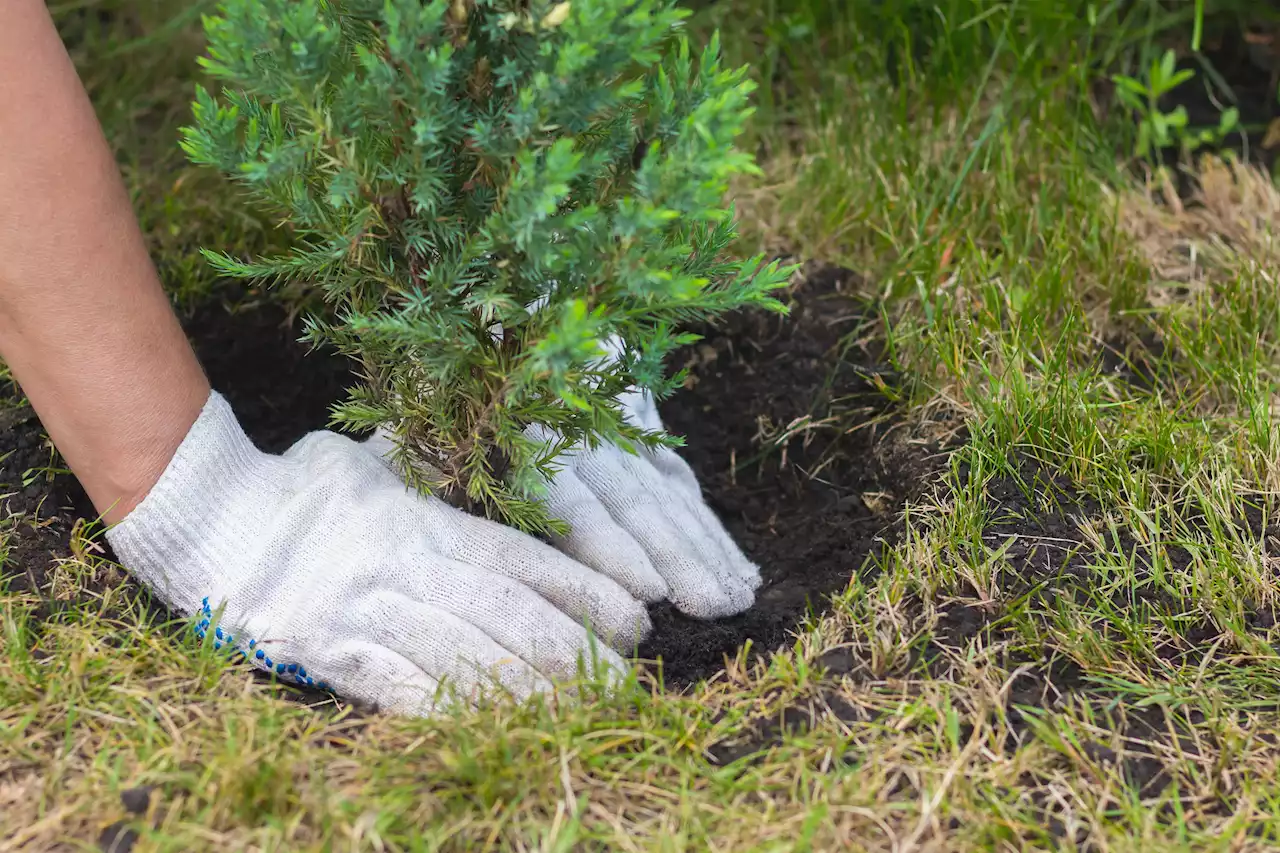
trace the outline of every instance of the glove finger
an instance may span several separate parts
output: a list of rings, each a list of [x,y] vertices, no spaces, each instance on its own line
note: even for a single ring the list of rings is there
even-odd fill
[[[426,716],[448,704],[448,698],[440,691],[438,682],[413,661],[379,644],[365,640],[348,640],[312,655],[313,673],[325,676],[333,690],[345,698],[373,706],[384,712],[408,716]]]
[[[641,451],[641,455],[666,478],[679,487],[699,500],[703,500],[701,485],[692,469],[684,459],[676,452],[668,448],[653,450],[646,448]]]
[[[734,575],[742,579],[754,591],[761,583],[759,568],[747,559],[719,520],[705,503],[700,483],[690,465],[674,450],[667,448],[653,450],[646,448],[641,450],[641,455],[665,478],[671,487],[682,490],[694,499],[694,505],[702,510],[698,514],[708,536],[718,544],[720,553]],[[644,392],[630,392],[619,397],[630,421],[648,430],[665,430],[652,395]]]
[[[519,698],[525,698],[534,692],[549,689],[550,683],[522,658],[501,645],[470,621],[446,610],[417,601],[404,594],[380,593],[362,599],[355,611],[360,624],[368,625],[376,642],[412,661],[425,672],[472,702],[496,687]]]
[[[759,567],[748,559],[712,510],[701,500],[689,502],[686,507],[692,525],[696,524],[703,534],[699,537],[692,537],[706,559],[718,559],[720,563],[734,578],[736,582],[753,593],[762,583]]]
[[[655,568],[667,582],[672,602],[682,611],[699,618],[717,618],[739,612],[751,605],[751,589],[726,567],[721,555],[696,541],[704,536],[701,522],[688,509],[701,503],[685,499],[676,500],[656,470],[642,460],[615,448],[605,448],[584,455],[578,462],[577,472],[583,483],[594,493],[617,523],[632,535],[645,550]]]
[[[545,678],[575,678],[580,660],[587,664],[588,673],[596,662],[621,674],[626,668],[621,657],[578,621],[522,583],[504,574],[437,555],[430,570],[421,572],[411,594],[424,604],[443,610],[476,627],[503,649],[511,651]],[[647,621],[647,611],[627,595],[626,600],[634,605]]]
[[[607,641],[627,649],[633,648],[651,627],[646,607],[612,579],[577,562],[549,545],[511,528],[468,514],[435,498],[404,500],[404,484],[371,453],[333,455],[346,465],[342,473],[354,470],[374,486],[354,496],[348,519],[355,523],[357,515],[367,519],[356,528],[397,530],[416,535],[397,559],[400,563],[387,566],[380,577],[416,577],[415,598],[432,569],[451,560],[501,577],[518,595],[553,605],[568,614],[578,626],[585,620]],[[351,440],[331,434],[324,440],[349,446]],[[467,610],[451,605],[450,611],[465,618]],[[343,482],[356,482],[356,476],[344,476]],[[405,572],[414,565],[423,567]]]
[[[733,573],[751,586],[752,590],[758,589],[762,581],[758,566],[747,557],[720,519],[702,497],[701,489],[691,467],[674,451],[667,449],[646,452],[646,456],[658,471],[669,479],[677,479],[687,486],[691,485],[695,500],[691,507],[698,517],[708,539],[715,543],[726,564]]]
[[[634,425],[649,431],[664,431],[665,428],[661,421],[656,402],[651,394],[637,390],[631,390],[618,395],[617,399],[622,409],[625,419]]]
[[[632,391],[619,395],[618,399],[622,407],[627,421],[648,431],[667,431],[659,415],[656,402],[650,393],[638,391]],[[701,499],[701,488],[694,473],[687,463],[675,453],[667,449],[655,450],[644,448],[640,452],[643,457],[647,459],[662,473]]]
[[[570,467],[558,472],[549,487],[546,503],[550,514],[571,526],[569,534],[553,536],[552,541],[559,550],[581,563],[615,580],[637,599],[650,603],[663,600],[669,596],[668,584],[654,567],[645,551],[631,535],[614,521],[605,507]]]
[[[470,515],[438,501],[421,502],[422,512],[431,517],[423,519],[421,529],[429,531],[438,552],[463,564],[501,578],[513,590],[521,590],[520,596],[534,599],[562,616],[580,632],[584,620],[595,633],[615,648],[631,650],[652,628],[645,606],[616,581],[576,561],[547,544],[514,529]],[[509,648],[516,648],[494,636]]]

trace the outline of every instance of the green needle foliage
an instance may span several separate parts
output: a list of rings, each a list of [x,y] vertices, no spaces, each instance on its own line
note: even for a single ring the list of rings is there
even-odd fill
[[[382,427],[395,437],[400,464],[413,483],[531,532],[557,529],[538,499],[558,455],[575,443],[654,446],[675,441],[625,422],[617,397],[634,385],[664,398],[683,380],[664,371],[664,357],[695,338],[679,327],[748,305],[782,309],[772,295],[790,272],[758,257],[742,262],[726,255],[737,230],[724,200],[731,175],[755,170],[751,157],[733,146],[750,112],[746,70],[722,68],[716,41],[696,58],[680,29],[686,13],[668,0],[228,0],[204,23],[210,46],[203,67],[225,86],[219,98],[200,88],[182,145],[190,157],[236,178],[254,202],[285,222],[296,239],[288,255],[250,260],[206,252],[221,273],[246,279],[295,282],[319,289],[332,311],[309,319],[305,338],[357,359],[363,380],[335,410],[334,423],[353,429]]]

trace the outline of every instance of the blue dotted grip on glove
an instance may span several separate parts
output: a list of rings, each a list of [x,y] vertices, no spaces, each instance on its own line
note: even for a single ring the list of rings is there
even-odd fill
[[[252,639],[248,643],[248,651],[236,645],[234,636],[221,627],[212,625],[212,612],[209,604],[209,600],[206,596],[202,602],[201,618],[194,626],[195,633],[202,641],[206,637],[210,628],[214,628],[214,649],[221,650],[225,645],[231,654],[238,654],[242,660],[252,660],[255,665],[284,679],[302,686],[308,686],[326,690],[331,689],[325,681],[317,681],[307,674],[305,667],[295,663],[288,664],[275,661]]]

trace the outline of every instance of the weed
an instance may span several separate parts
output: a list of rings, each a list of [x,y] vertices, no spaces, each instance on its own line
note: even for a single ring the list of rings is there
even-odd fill
[[[1223,110],[1216,128],[1189,128],[1186,108],[1180,104],[1170,112],[1164,112],[1160,105],[1161,100],[1184,83],[1194,78],[1195,72],[1188,69],[1176,70],[1176,56],[1172,50],[1166,50],[1160,59],[1151,63],[1144,80],[1138,80],[1125,75],[1114,75],[1118,96],[1139,118],[1136,153],[1140,157],[1150,157],[1163,148],[1177,147],[1184,154],[1190,153],[1204,145],[1219,145],[1229,134],[1237,129],[1240,111],[1233,106]]]

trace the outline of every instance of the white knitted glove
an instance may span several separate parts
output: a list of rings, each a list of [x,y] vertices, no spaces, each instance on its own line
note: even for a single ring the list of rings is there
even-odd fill
[[[352,440],[330,432],[311,433],[280,457],[259,452],[243,433],[228,403],[214,392],[150,495],[106,535],[122,562],[172,608],[184,614],[202,613],[198,628],[284,678],[330,688],[347,697],[403,713],[427,713],[438,703],[437,688],[447,683],[469,697],[495,681],[520,696],[547,686],[550,678],[576,676],[580,659],[624,670],[620,656],[595,640],[583,623],[621,648],[632,648],[650,627],[645,607],[613,581],[528,536],[409,491],[392,471]]]
[[[635,597],[647,602],[669,600],[680,610],[696,618],[711,619],[732,615],[750,607],[762,579],[757,566],[747,559],[704,500],[694,472],[674,451],[641,449],[634,455],[612,445],[594,449],[574,448],[557,459],[562,467],[549,484],[548,507],[553,517],[569,522],[571,533],[552,540],[562,552],[618,582]],[[652,431],[664,429],[651,395],[633,391],[619,399],[630,422]],[[387,459],[393,444],[385,433],[378,432],[364,443],[375,453]],[[533,426],[527,434],[549,443],[556,437],[543,427]]]
[[[733,615],[749,608],[762,581],[758,567],[748,560],[702,497],[700,486],[690,466],[672,449],[639,449],[636,455],[611,445],[569,451],[550,485],[548,504],[552,515],[569,523],[572,532],[554,541],[564,553],[616,580],[634,596],[648,602],[668,599],[680,610],[696,618],[711,619]],[[651,395],[632,391],[620,399],[625,414],[633,423],[653,432],[665,429]]]

